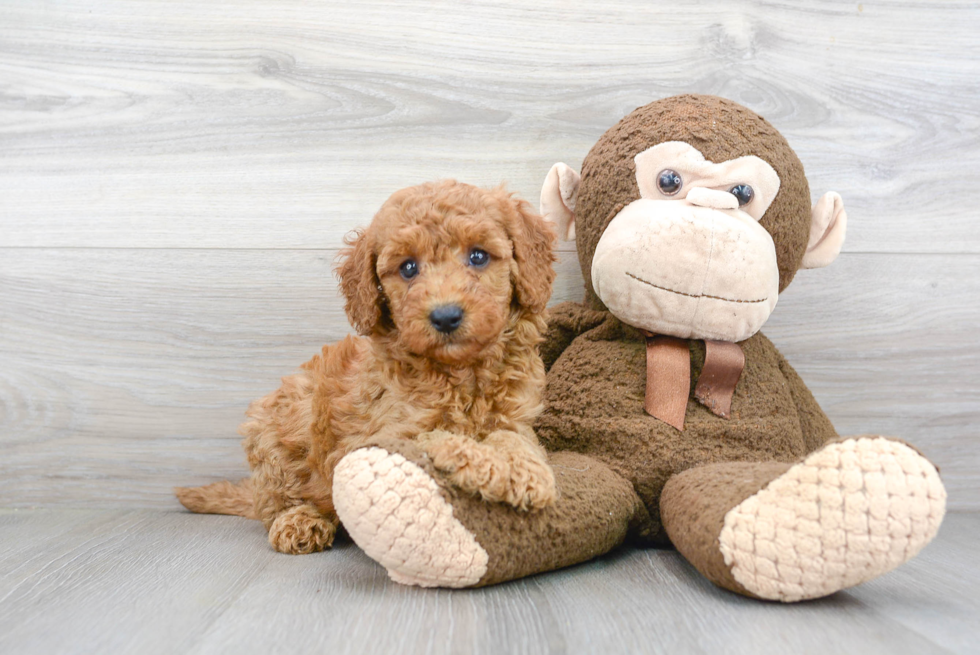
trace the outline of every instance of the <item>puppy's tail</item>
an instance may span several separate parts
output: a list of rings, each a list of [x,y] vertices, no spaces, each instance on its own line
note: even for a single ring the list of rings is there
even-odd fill
[[[235,515],[255,519],[251,478],[245,478],[236,483],[227,480],[200,487],[176,487],[174,491],[176,496],[183,506],[192,512],[203,513]]]

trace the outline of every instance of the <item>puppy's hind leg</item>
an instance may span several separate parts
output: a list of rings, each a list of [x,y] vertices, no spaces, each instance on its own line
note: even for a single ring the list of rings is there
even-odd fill
[[[302,504],[285,509],[276,517],[269,528],[269,543],[276,551],[287,554],[307,554],[321,551],[331,546],[335,536],[338,522],[337,518],[329,520],[310,504]]]
[[[253,470],[252,482],[255,493],[255,513],[269,531],[269,543],[276,551],[288,554],[307,554],[321,551],[331,546],[339,523],[329,498],[319,487],[323,486],[305,463],[294,461],[285,466],[273,453]]]
[[[251,486],[253,493],[255,518],[261,520],[269,533],[269,543],[277,551],[289,554],[303,554],[321,551],[332,544],[338,522],[331,502],[329,485],[323,482],[308,461],[312,441],[310,427],[313,420],[310,398],[314,389],[310,375],[305,372],[284,378],[279,390],[253,403],[247,413],[249,420],[239,429],[245,438],[243,444],[252,471]]]
[[[311,475],[309,469],[297,471],[298,466],[282,467],[273,456],[253,471],[252,483],[255,490],[255,513],[269,531],[269,543],[276,551],[288,554],[307,554],[321,551],[331,546],[339,523],[331,503],[315,494],[304,493],[304,487],[308,488]]]

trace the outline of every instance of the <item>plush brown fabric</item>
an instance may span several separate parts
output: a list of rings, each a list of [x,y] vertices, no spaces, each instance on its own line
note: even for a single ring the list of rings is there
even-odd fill
[[[559,493],[559,499],[546,510],[522,512],[502,503],[491,503],[459,490],[450,483],[445,474],[437,470],[416,442],[402,439],[383,438],[371,440],[369,444],[403,456],[421,468],[437,482],[443,495],[453,508],[453,514],[476,538],[489,557],[487,572],[476,586],[485,586],[583,562],[607,552],[624,541],[635,516],[643,514],[643,508],[631,485],[604,465],[590,458],[573,453],[555,453],[549,461],[554,470]]]
[[[795,401],[805,442],[805,448],[807,452],[815,451],[832,439],[836,438],[836,432],[827,416],[820,407],[803,381],[782,355],[777,352],[780,370],[787,380],[790,392]]]
[[[735,580],[730,569],[725,563],[718,545],[718,540],[728,511],[763,488],[766,484],[788,470],[791,464],[774,462],[760,463],[737,462],[713,464],[688,470],[672,477],[664,487],[660,501],[660,510],[664,527],[672,543],[683,556],[712,582],[722,587],[747,596],[754,596]]]
[[[584,332],[600,324],[606,319],[607,313],[599,311],[590,310],[576,303],[564,302],[549,308],[548,325],[547,330],[544,336],[544,341],[539,348],[546,370],[550,368],[557,359],[573,340]]]
[[[637,538],[647,543],[666,543],[660,520],[660,494],[669,477],[693,467],[713,462],[793,461],[837,434],[797,375],[765,336],[760,333],[741,343],[747,362],[733,396],[730,420],[716,416],[694,398],[693,391],[704,362],[704,342],[689,341],[692,366],[692,381],[683,433],[644,413],[645,381],[645,338],[607,312],[603,323],[575,338],[551,367],[545,392],[545,410],[535,426],[542,443],[552,451],[570,450],[593,456],[631,482],[648,511],[649,519],[638,525]],[[562,316],[574,315],[573,307],[559,305]],[[594,315],[592,310],[579,306],[582,315]]]
[[[811,216],[810,193],[802,164],[780,133],[765,119],[739,104],[719,97],[699,95],[680,95],[660,100],[634,110],[602,136],[583,161],[580,186],[576,202],[576,243],[586,288],[586,305],[596,309],[605,309],[591,287],[591,264],[597,243],[604,230],[620,209],[641,196],[636,182],[634,156],[649,148],[665,141],[684,141],[695,147],[710,161],[717,163],[743,156],[755,155],[769,163],[780,177],[780,190],[761,222],[774,238],[780,275],[780,292],[788,286],[799,267],[808,241]]]
[[[600,463],[581,455],[566,452],[554,454],[551,458],[559,491],[559,497],[555,504],[546,510],[515,515],[508,506],[483,502],[473,496],[457,496],[453,502],[454,515],[475,535],[490,557],[487,573],[477,586],[501,582],[586,561],[609,551],[626,539],[632,518],[642,511],[642,505],[628,482]]]

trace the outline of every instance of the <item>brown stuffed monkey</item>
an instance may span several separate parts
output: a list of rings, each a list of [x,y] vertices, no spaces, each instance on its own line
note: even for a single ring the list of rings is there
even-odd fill
[[[337,468],[333,491],[341,520],[355,541],[399,582],[429,586],[481,586],[566,566],[600,555],[626,540],[649,545],[673,544],[693,566],[716,584],[747,596],[784,601],[821,597],[878,576],[912,558],[937,532],[945,510],[945,491],[933,464],[902,441],[871,435],[840,438],[800,378],[760,330],[798,269],[825,266],[837,258],[847,221],[840,196],[829,192],[813,205],[802,165],[784,138],[766,120],[734,102],[711,96],[685,95],[663,99],[635,110],[603,135],[584,160],[581,176],[562,163],[551,168],[541,194],[541,211],[566,239],[574,236],[585,282],[585,304],[564,303],[554,306],[542,352],[548,371],[544,410],[535,428],[549,451],[561,495],[554,506],[528,514],[455,491],[413,442],[381,442],[348,455]]]

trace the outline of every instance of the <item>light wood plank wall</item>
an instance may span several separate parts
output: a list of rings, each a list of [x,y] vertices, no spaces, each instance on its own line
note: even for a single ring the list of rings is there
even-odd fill
[[[980,338],[980,38],[980,10],[975,2],[600,2],[184,2],[117,1],[40,3],[21,0],[0,5],[0,506],[173,507],[170,486],[244,474],[235,428],[247,404],[320,347],[348,332],[330,266],[344,232],[365,223],[393,189],[449,176],[485,186],[502,182],[533,202],[553,161],[578,166],[598,135],[635,107],[678,92],[725,95],[764,114],[787,136],[806,166],[814,194],[841,191],[851,219],[844,255],[829,269],[800,273],[765,330],[795,365],[842,433],[880,432],[908,438],[940,463],[955,509],[980,510]],[[565,244],[554,300],[580,299],[582,283],[573,249]]]

